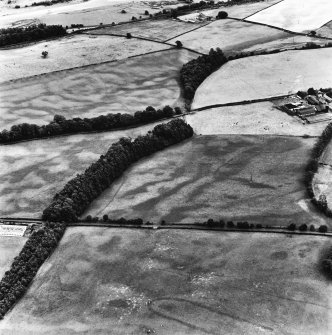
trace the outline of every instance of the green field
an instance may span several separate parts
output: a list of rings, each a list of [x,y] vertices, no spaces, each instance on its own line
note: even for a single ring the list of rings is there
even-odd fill
[[[50,122],[55,114],[61,114],[68,118],[96,116],[109,113],[128,113],[132,114],[139,110],[143,110],[150,105],[157,108],[167,105],[183,105],[179,83],[179,71],[183,64],[196,57],[197,54],[182,50],[173,49],[141,56],[120,61],[49,74],[43,76],[24,79],[0,85],[0,129],[7,128],[11,125],[24,122],[41,124]]]
[[[0,332],[7,335],[76,334],[145,334],[149,331],[153,334],[202,334],[257,335],[261,334],[328,335],[331,312],[331,287],[317,270],[316,263],[320,251],[328,242],[325,237],[303,236],[288,237],[284,235],[251,233],[224,233],[172,230],[152,231],[100,228],[69,228],[56,251],[43,265],[28,292],[0,324]]]
[[[188,222],[203,221],[209,218],[218,219],[222,218],[244,220],[271,225],[287,225],[291,222],[313,224],[323,224],[326,220],[316,213],[309,203],[302,178],[309,154],[315,140],[291,137],[265,136],[220,135],[222,136],[197,136],[190,140],[140,161],[124,173],[122,177],[91,204],[84,216],[89,214],[101,217],[106,213],[112,218],[131,218],[138,217],[155,222],[163,220],[170,222]]]

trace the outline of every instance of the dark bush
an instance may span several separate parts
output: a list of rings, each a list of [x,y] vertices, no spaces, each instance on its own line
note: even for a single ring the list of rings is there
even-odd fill
[[[309,231],[310,230],[312,232],[314,232],[316,230],[314,225],[310,225]]]
[[[175,44],[176,42],[176,47],[179,49],[183,47],[183,45],[181,41],[176,41]]]
[[[298,231],[307,231],[308,228],[306,224],[301,224],[303,225],[300,225],[298,229],[300,230]]]
[[[296,229],[296,224],[292,223],[290,224],[289,225],[287,229],[291,231],[295,231]]]
[[[103,221],[106,222],[110,219],[109,218],[107,214],[106,214],[104,215],[103,216]]]
[[[326,233],[327,231],[327,226],[325,225],[321,225],[318,229],[319,232],[322,233]]]
[[[256,224],[256,228],[258,229],[262,229],[263,228],[262,224]]]
[[[126,35],[127,39],[133,38],[132,37],[131,32],[130,34],[129,31]]]
[[[224,19],[228,17],[228,13],[224,11],[219,11],[216,17],[218,19]]]
[[[235,226],[236,225],[232,222],[234,221],[228,221],[227,224],[227,228],[234,228]]]

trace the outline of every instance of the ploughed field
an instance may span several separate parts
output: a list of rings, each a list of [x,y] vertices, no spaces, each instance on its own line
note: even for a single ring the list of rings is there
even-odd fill
[[[317,29],[332,19],[332,4],[330,0],[284,0],[249,17],[248,20],[271,25],[297,32],[306,32]]]
[[[43,265],[27,293],[0,324],[0,331],[4,334],[26,335],[51,334],[145,334],[149,332],[159,334],[253,334],[329,334],[331,315],[331,287],[319,272],[316,264],[320,251],[327,243],[326,237],[298,236],[290,238],[285,235],[252,233],[254,234],[171,230],[151,231],[84,227],[80,228],[68,228],[56,251]]]
[[[217,219],[245,220],[254,223],[260,223],[268,225],[287,225],[291,222],[320,225],[325,223],[325,219],[315,212],[308,199],[302,179],[309,155],[315,139],[310,138],[306,139],[290,137],[270,136],[220,135],[222,136],[197,136],[190,140],[140,161],[124,173],[122,177],[94,201],[83,216],[90,215],[101,217],[106,213],[111,218],[140,218],[158,223],[162,220],[175,223],[186,222],[205,221],[210,218]]]
[[[183,102],[179,82],[178,73],[183,64],[196,57],[197,54],[184,50],[172,49],[120,61],[54,73],[42,76],[18,80],[13,82],[0,84],[0,129],[7,128],[14,124],[26,122],[31,123],[42,124],[50,122],[57,113],[67,118],[80,117],[91,117],[111,113],[128,113],[133,114],[137,111],[145,109],[149,105],[158,108],[168,105],[176,105],[181,106]]]
[[[39,42],[25,46],[13,47],[5,50],[1,50],[0,59],[0,71],[1,77],[0,82],[22,78],[51,72],[64,70],[103,62],[112,61],[159,50],[169,49],[169,46],[157,43],[146,41],[140,41],[136,39],[126,39],[121,37],[103,36],[76,35],[58,39]],[[49,54],[45,59],[40,56],[43,51],[47,51]]]
[[[116,142],[122,137],[128,136],[134,138],[140,135],[144,135],[157,124],[149,124],[149,125],[125,131],[118,131],[93,134],[85,134],[24,142],[18,144],[6,145],[1,146],[0,153],[0,217],[23,217],[40,218],[42,212],[48,205],[55,194],[62,189],[65,184],[78,173],[82,173],[90,164],[99,159],[100,155],[106,152],[112,143]]]
[[[295,93],[299,90],[307,89],[309,87],[328,87],[332,86],[332,70],[331,66],[332,48],[326,48],[322,49],[317,49],[289,51],[276,54],[255,56],[243,58],[228,62],[215,72],[208,77],[199,87],[196,92],[192,106],[193,109],[219,104],[264,98]]]
[[[191,32],[175,38],[168,42],[173,43],[178,39],[182,42],[184,46],[203,53],[208,53],[211,48],[219,47],[228,55],[237,54],[243,51],[255,51],[297,48],[302,46],[309,42],[314,42],[318,44],[324,44],[328,41],[306,36],[295,36],[289,33],[272,28],[260,25],[229,19],[224,20],[218,20]]]

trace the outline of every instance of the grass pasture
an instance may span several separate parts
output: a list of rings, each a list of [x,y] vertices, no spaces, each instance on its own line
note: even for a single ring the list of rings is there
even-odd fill
[[[0,146],[0,216],[15,217],[26,217],[39,218],[44,208],[46,208],[55,194],[65,185],[67,181],[83,171],[102,154],[106,151],[111,144],[117,141],[122,137],[129,136],[134,138],[140,135],[146,134],[156,124],[151,124],[142,127],[125,131],[118,131],[106,133],[92,134],[86,134],[40,140],[4,146]]]
[[[284,0],[249,17],[248,20],[271,25],[297,32],[306,32],[317,29],[332,19],[332,4],[330,0]]]
[[[1,50],[0,59],[0,73],[1,77],[0,82],[3,82],[41,74],[94,64],[110,61],[123,59],[128,57],[159,50],[169,49],[168,46],[147,41],[141,41],[134,39],[129,40],[121,37],[105,36],[76,35],[54,40],[40,42],[26,46]],[[45,59],[41,57],[42,51],[48,51],[49,55]]]
[[[236,54],[242,51],[253,51],[281,49],[287,49],[301,46],[308,42],[314,42],[321,45],[321,40],[303,36],[297,36],[275,29],[264,26],[235,20],[228,19],[226,20],[218,20],[196,30],[185,34],[168,42],[174,43],[178,39],[188,48],[204,53],[208,53],[211,48],[219,47],[228,55]],[[327,43],[324,39],[323,44]]]
[[[275,108],[273,102],[262,102],[242,105],[230,106],[215,108],[197,112],[186,116],[186,120],[193,128],[196,133],[202,135],[235,134],[266,135],[280,135],[301,136],[305,135],[316,136],[320,136],[326,126],[326,122],[317,123],[304,125],[300,119],[291,116]]]
[[[0,277],[2,278],[7,269],[8,271],[13,260],[19,253],[27,240],[27,238],[25,237],[9,237],[1,236],[0,239]]]
[[[171,230],[151,231],[99,228],[68,228],[57,249],[41,268],[28,292],[0,324],[0,331],[7,335],[39,335],[47,333],[51,335],[84,334],[169,334],[182,335],[186,334],[273,335],[282,334],[307,335],[312,334],[329,335],[331,317],[331,287],[317,270],[316,264],[319,253],[328,241],[324,237],[300,236],[289,238],[284,235],[225,233]]]
[[[101,217],[106,213],[112,218],[133,218],[140,217],[157,223],[161,221],[181,223],[223,218],[227,219],[242,220],[269,225],[287,225],[291,222],[313,224],[325,223],[325,219],[316,213],[307,197],[302,177],[314,140],[290,137],[264,136],[222,135],[218,136],[196,136],[191,140],[163,151],[137,163],[97,199],[90,206],[83,217],[89,214]]]
[[[150,20],[124,24],[111,27],[107,27],[87,32],[89,34],[93,34],[97,35],[102,34],[120,34],[125,35],[130,32],[132,36],[139,37],[147,38],[159,41],[165,41],[173,37],[191,30],[196,28],[205,24],[206,23],[197,23],[197,24],[182,22],[177,20],[171,19],[165,20]]]
[[[192,109],[219,104],[265,98],[269,98],[274,96],[290,94],[311,87],[330,87],[332,84],[332,75],[331,66],[332,48],[326,48],[324,49],[317,49],[289,51],[276,54],[248,57],[228,62],[204,81],[197,90],[192,105]]]
[[[196,54],[183,50],[174,49],[142,56],[116,62],[109,63],[44,75],[44,76],[28,78],[0,85],[0,129],[7,128],[14,124],[26,122],[31,123],[42,124],[50,122],[56,114],[60,114],[68,118],[97,116],[101,114],[114,113],[134,113],[145,108],[150,105],[158,108],[167,105],[182,105],[181,91],[178,80],[179,71],[183,64],[196,57]]]

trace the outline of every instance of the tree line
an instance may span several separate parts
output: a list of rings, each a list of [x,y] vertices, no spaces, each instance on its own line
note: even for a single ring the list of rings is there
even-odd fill
[[[34,25],[24,28],[12,28],[0,29],[0,47],[19,43],[24,42],[36,41],[51,37],[65,36],[66,32],[66,29],[60,25],[51,25],[47,26],[46,24],[40,24],[38,25]]]
[[[122,138],[117,142],[112,144],[105,155],[101,155],[99,159],[88,167],[85,171],[69,181],[60,192],[55,195],[51,203],[43,212],[42,219],[46,221],[55,222],[76,222],[80,216],[94,199],[95,199],[119,177],[130,165],[138,160],[155,152],[182,141],[193,135],[193,129],[181,119],[175,119],[166,124],[162,124],[155,126],[153,130],[144,136],[140,136],[133,140],[129,138]]]
[[[144,111],[138,111],[133,115],[125,113],[120,115],[120,113],[103,115],[91,118],[79,118],[67,119],[63,116],[59,115],[55,115],[53,121],[46,125],[38,126],[40,125],[25,123],[14,125],[8,130],[3,130],[0,134],[0,143],[9,143],[40,138],[44,138],[48,137],[85,132],[89,132],[106,131],[131,127],[145,124],[173,116],[182,114],[181,108],[177,107],[174,109],[169,106],[157,110],[150,106],[148,106]]]
[[[60,3],[64,3],[74,1],[72,0],[51,0],[49,1],[34,2],[30,5],[33,6],[49,6]]]
[[[27,290],[38,270],[45,260],[49,257],[56,247],[62,236],[65,230],[65,224],[59,223],[48,223],[42,228],[33,232],[17,257],[15,257],[10,269],[5,274],[0,283],[0,320],[5,315],[24,294]]]
[[[318,170],[320,158],[329,143],[332,139],[332,123],[329,123],[318,138],[311,152],[311,155],[308,163],[305,169],[304,181],[306,188],[308,194],[313,204],[328,217],[332,217],[332,212],[327,203],[326,196],[324,195],[320,195],[319,199],[316,199],[313,189],[312,181],[315,174]],[[320,89],[323,91],[330,93],[330,89]]]
[[[180,78],[184,93],[183,93],[185,98],[191,100],[194,96],[195,92],[201,83],[211,74],[218,69],[227,62],[227,59],[221,50],[218,48],[215,50],[211,49],[208,55],[202,55],[197,58],[192,60],[185,64],[183,66],[180,71]]]

